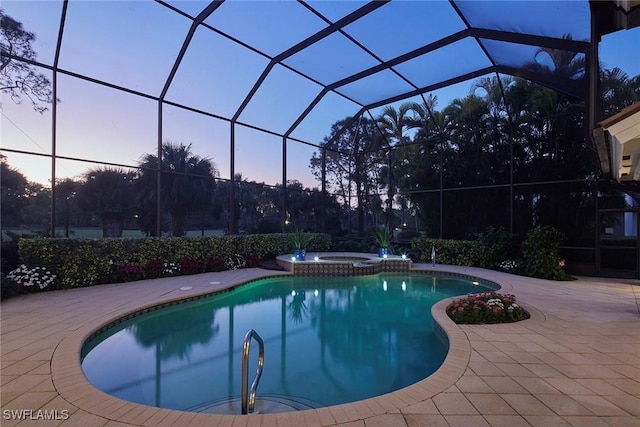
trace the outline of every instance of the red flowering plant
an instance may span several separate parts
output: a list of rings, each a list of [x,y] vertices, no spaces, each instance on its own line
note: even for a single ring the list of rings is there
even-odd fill
[[[225,260],[219,257],[215,257],[217,258],[212,258],[208,259],[205,263],[205,271],[210,272],[217,272],[222,271],[226,269],[224,261]]]
[[[260,262],[260,257],[256,254],[251,254],[247,255],[244,255],[245,260],[246,262],[246,266],[247,268],[258,267]]]
[[[453,321],[458,324],[484,324],[507,323],[519,321],[529,318],[529,314],[517,304],[515,296],[511,294],[501,294],[494,292],[487,292],[476,294],[470,294],[463,298],[455,301],[446,308],[446,312]]]
[[[153,259],[155,260],[150,260],[145,263],[144,268],[147,278],[152,279],[161,277],[164,269],[165,260],[161,259]]]
[[[180,260],[181,274],[186,275],[195,274],[203,272],[203,266],[201,262],[193,258],[189,258],[185,257]]]
[[[140,280],[145,277],[145,270],[141,267],[137,265],[132,264],[130,265],[126,265],[122,267],[121,271],[122,277],[125,282]]]

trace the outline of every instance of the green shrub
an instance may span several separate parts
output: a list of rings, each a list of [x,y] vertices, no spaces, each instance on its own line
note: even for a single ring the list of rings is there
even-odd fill
[[[17,295],[25,294],[28,292],[28,288],[26,288],[5,275],[4,273],[0,273],[0,300],[4,300]]]
[[[457,265],[466,266],[479,266],[482,258],[482,249],[478,241],[469,241],[437,239],[427,238],[418,238],[412,240],[411,245],[412,249],[420,252],[420,261],[425,262],[431,262],[431,258],[432,248],[435,248],[436,256],[435,261],[439,264]]]
[[[516,258],[515,252],[514,236],[501,227],[499,228],[489,227],[485,232],[478,234],[478,243],[481,248],[479,255],[479,267],[498,270],[501,266],[504,261]]]
[[[411,245],[412,249],[420,253],[420,262],[431,262],[431,251],[435,246],[436,256],[436,263],[443,264],[479,267],[510,272],[540,278],[555,280],[567,280],[571,278],[563,271],[564,261],[558,254],[559,245],[565,240],[564,236],[553,227],[545,226],[539,226],[529,232],[520,247],[521,254],[519,256],[515,237],[502,228],[490,228],[478,235],[478,240],[472,241],[450,240],[426,238],[417,238],[412,240]]]
[[[331,250],[337,252],[352,252],[373,253],[378,249],[372,241],[369,234],[350,233],[343,236],[333,238],[331,244]]]
[[[558,256],[558,247],[565,239],[564,235],[554,228],[550,226],[537,226],[527,234],[521,246],[523,258],[519,263],[523,273],[528,276],[546,279],[557,280],[566,280],[570,277],[563,271],[564,261]]]

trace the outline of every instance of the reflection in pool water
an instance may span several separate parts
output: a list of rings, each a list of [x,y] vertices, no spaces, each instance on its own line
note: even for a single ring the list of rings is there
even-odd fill
[[[250,329],[255,329],[265,341],[265,363],[257,398],[285,399],[298,409],[325,406],[364,399],[402,388],[427,377],[441,365],[446,355],[447,345],[435,332],[430,311],[432,305],[447,297],[488,290],[473,284],[476,279],[434,275],[386,273],[374,276],[354,277],[280,277],[265,279],[213,296],[149,312],[114,326],[84,346],[82,366],[89,381],[100,390],[126,400],[165,408],[211,412],[224,411],[218,404],[240,396],[241,354],[244,335]],[[255,372],[257,349],[250,356],[250,373]]]

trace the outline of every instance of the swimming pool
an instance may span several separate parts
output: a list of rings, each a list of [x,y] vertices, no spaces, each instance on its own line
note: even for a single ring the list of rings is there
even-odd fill
[[[217,295],[148,312],[113,326],[88,342],[82,350],[82,368],[88,380],[98,389],[125,400],[165,408],[214,413],[240,413],[242,339],[249,329],[255,329],[265,340],[265,367],[259,387],[257,409],[263,413],[320,407],[359,400],[400,389],[427,377],[439,367],[446,356],[447,344],[434,330],[430,309],[434,303],[448,297],[496,288],[493,284],[470,278],[449,275],[385,273],[373,276],[336,277],[278,277],[260,280]],[[254,349],[250,358],[250,373],[255,372],[257,353]]]

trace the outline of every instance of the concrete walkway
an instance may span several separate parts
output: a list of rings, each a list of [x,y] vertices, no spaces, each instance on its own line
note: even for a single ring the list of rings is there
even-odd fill
[[[292,413],[244,416],[199,414],[155,408],[126,402],[98,391],[87,382],[80,368],[79,352],[84,340],[102,325],[145,306],[209,292],[274,273],[257,268],[19,296],[1,303],[1,376],[0,381],[2,426],[190,426],[320,426],[341,425],[354,427],[483,426],[640,426],[640,282],[629,280],[583,278],[570,282],[550,282],[473,268],[438,266],[435,269],[474,275],[501,283],[503,292],[514,293],[520,303],[532,313],[532,319],[509,325],[456,326],[444,314],[445,300],[433,307],[434,317],[450,338],[450,350],[443,366],[427,379],[396,392],[354,403]],[[431,266],[417,264],[414,268],[432,270]]]

